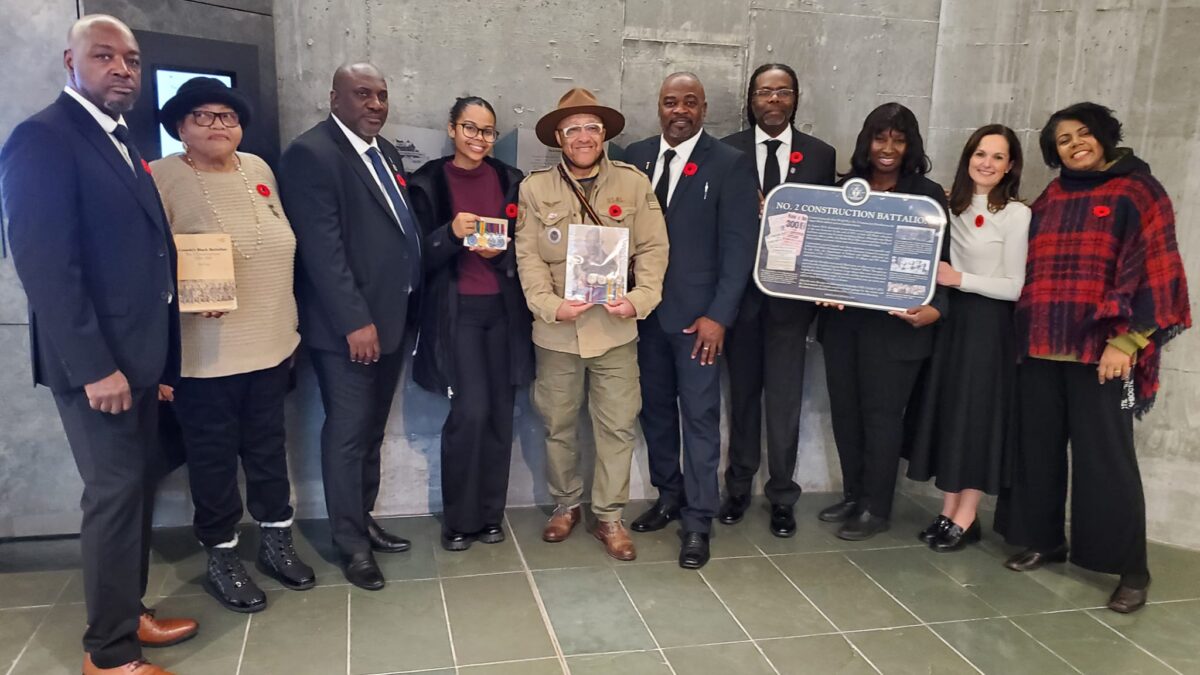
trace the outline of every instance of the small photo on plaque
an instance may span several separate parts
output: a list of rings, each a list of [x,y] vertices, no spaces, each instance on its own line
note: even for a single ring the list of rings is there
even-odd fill
[[[625,228],[578,224],[570,224],[568,237],[565,299],[594,303],[605,303],[615,301],[627,293],[629,258],[629,231]]]
[[[475,231],[468,234],[463,240],[463,246],[494,250],[506,250],[508,246],[508,220],[496,218],[478,218],[475,223]]]
[[[178,295],[180,311],[184,313],[227,312],[237,309],[237,298],[232,241],[230,235],[222,233],[207,234],[181,234],[174,237],[178,254]]]

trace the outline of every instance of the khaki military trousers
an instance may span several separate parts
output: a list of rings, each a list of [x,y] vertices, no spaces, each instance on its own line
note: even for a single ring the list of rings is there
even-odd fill
[[[641,403],[636,344],[635,340],[592,358],[536,347],[537,377],[533,387],[533,403],[543,418],[547,432],[547,477],[551,494],[559,506],[574,506],[582,502],[583,480],[580,470],[577,431],[578,417],[586,389],[596,448],[595,467],[591,494],[593,514],[601,521],[619,521],[628,498],[631,464],[635,439],[635,426]]]

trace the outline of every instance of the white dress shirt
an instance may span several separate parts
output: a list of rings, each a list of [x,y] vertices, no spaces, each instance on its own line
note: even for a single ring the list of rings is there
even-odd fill
[[[988,209],[987,194],[975,194],[968,208],[958,215],[950,214],[951,265],[963,275],[959,289],[999,300],[1017,301],[1024,285],[1031,211],[1029,207],[1019,202],[1011,202],[998,212],[992,214]]]
[[[345,135],[375,181],[386,201],[390,205],[398,224],[400,220],[396,210],[396,206],[392,201],[388,192],[382,184],[371,159],[366,153],[372,148],[379,152],[385,166],[389,166],[387,161],[378,145],[377,141],[374,137],[369,144],[343,124],[336,114],[332,114],[332,118]],[[397,185],[397,194],[401,193]],[[407,209],[407,203],[401,204]],[[404,198],[401,196],[402,203]]]
[[[99,109],[99,108],[81,94],[67,85],[63,91],[82,105],[87,112],[91,115],[106,133],[109,138],[131,169],[136,170],[129,155],[127,147],[113,133],[118,125],[126,125],[122,115],[115,119]]]
[[[662,136],[660,136],[660,147],[652,181],[652,187],[656,187],[664,169],[663,156],[667,150],[672,149],[676,152],[676,156],[672,159],[670,166],[669,183],[667,202],[669,204],[679,180],[684,166],[688,163],[690,156],[703,132],[703,127],[693,137],[680,143],[672,148]],[[667,205],[663,205],[664,211]]]
[[[766,142],[770,140],[778,140],[782,143],[776,152],[776,157],[779,167],[779,175],[781,183],[787,181],[788,171],[790,167],[790,158],[793,134],[790,123],[778,136],[773,138],[759,126],[755,124],[755,144],[756,160],[760,187],[762,187],[768,153]]]

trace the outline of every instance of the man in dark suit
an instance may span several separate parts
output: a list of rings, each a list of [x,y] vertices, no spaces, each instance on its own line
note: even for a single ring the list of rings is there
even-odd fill
[[[751,280],[747,285],[736,321],[727,334],[726,354],[730,383],[730,426],[729,461],[725,476],[727,497],[718,517],[725,525],[739,523],[750,503],[752,481],[759,468],[762,454],[761,424],[765,394],[768,480],[763,490],[771,505],[770,530],[775,536],[788,537],[795,535],[794,507],[802,490],[792,478],[796,467],[807,336],[818,309],[809,302],[765,296]],[[751,127],[722,139],[755,160],[762,196],[783,182],[832,185],[835,179],[835,151],[832,146],[793,127],[800,93],[795,70],[784,64],[766,64],[756,69],[749,82],[746,115]]]
[[[636,532],[660,530],[672,520],[682,517],[684,534],[679,563],[684,568],[701,568],[709,559],[709,531],[719,503],[718,469],[720,458],[720,370],[715,366],[723,348],[725,331],[734,321],[753,262],[756,237],[757,189],[752,159],[702,131],[706,107],[704,87],[693,73],[676,73],[665,78],[659,93],[659,117],[663,134],[634,143],[626,149],[626,159],[650,176],[666,217],[670,249],[661,305],[639,325],[638,347],[643,405],[640,418],[649,453],[651,480],[660,493],[655,505],[631,524]],[[680,472],[680,419],[682,414],[683,468]]]
[[[0,155],[0,177],[15,266],[28,298],[34,383],[50,387],[83,482],[81,541],[88,626],[83,639],[85,673],[161,674],[167,672],[141,660],[143,646],[166,646],[195,635],[195,621],[155,619],[140,603],[146,588],[154,490],[164,463],[157,435],[159,396],[169,399],[180,369],[178,304],[175,300],[175,250],[156,188],[123,120],[140,93],[140,52],[131,30],[113,17],[90,14],[72,26],[64,56],[68,84],[56,101],[15,128]]]
[[[294,140],[280,159],[280,186],[283,203],[297,235],[298,253],[297,295],[301,335],[309,348],[326,416],[321,436],[325,497],[334,543],[343,556],[345,576],[351,583],[371,591],[383,588],[384,580],[372,551],[397,552],[408,550],[409,541],[383,531],[371,516],[380,484],[380,452],[388,416],[403,362],[403,346],[407,340],[421,275],[419,232],[406,189],[402,161],[394,146],[378,135],[388,116],[388,89],[383,74],[372,64],[358,63],[337,69],[330,97],[331,116]]]

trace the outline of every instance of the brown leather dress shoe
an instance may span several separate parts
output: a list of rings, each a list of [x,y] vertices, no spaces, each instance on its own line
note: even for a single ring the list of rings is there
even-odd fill
[[[600,521],[594,531],[594,536],[604,544],[606,552],[610,557],[622,561],[631,561],[636,559],[636,550],[633,542],[621,520],[608,522]]]
[[[1147,603],[1149,583],[1145,588],[1137,589],[1128,586],[1120,585],[1116,588],[1111,596],[1107,606],[1112,611],[1124,614],[1132,613],[1142,608]]]
[[[574,528],[582,518],[581,507],[578,505],[571,507],[557,506],[543,530],[543,541],[553,543],[561,542],[568,538]]]
[[[90,654],[85,653],[82,671],[84,675],[172,675],[172,673],[141,659],[113,668],[98,668],[92,661]]]
[[[196,621],[189,619],[172,618],[162,619],[156,618],[153,611],[149,610],[140,615],[138,637],[143,647],[157,648],[166,647],[178,644],[195,636],[198,630],[198,625]]]

